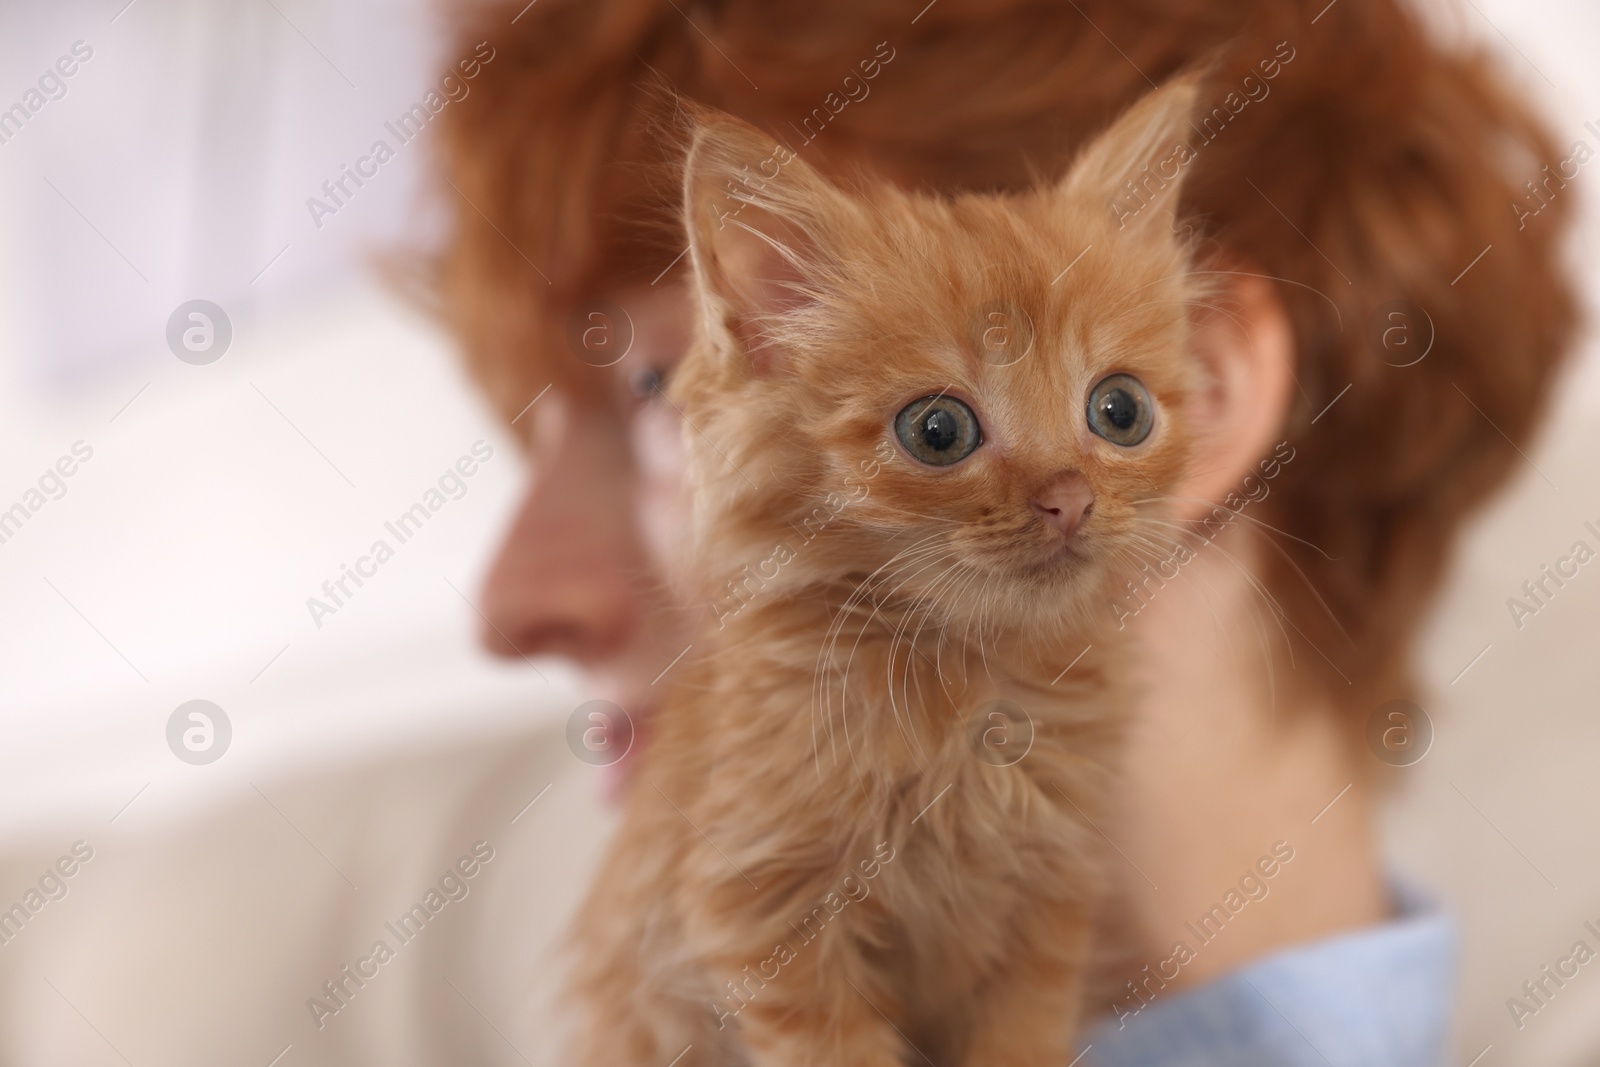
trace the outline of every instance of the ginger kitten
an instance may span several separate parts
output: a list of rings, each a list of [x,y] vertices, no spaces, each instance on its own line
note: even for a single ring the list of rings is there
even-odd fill
[[[1177,177],[1134,219],[1110,208],[1142,166],[1170,156],[1194,104],[1192,80],[1153,92],[1086,149],[1063,180],[1022,195],[931,198],[880,185],[837,187],[763,133],[726,116],[699,112],[685,168],[685,207],[700,325],[671,389],[684,418],[693,494],[692,564],[709,617],[676,681],[575,934],[576,1067],[1057,1065],[1070,1062],[1102,866],[1099,821],[1114,769],[1127,686],[1112,603],[1153,536],[1186,459],[1184,405],[1200,374],[1186,353],[1191,310],[1203,295],[1170,219]]]

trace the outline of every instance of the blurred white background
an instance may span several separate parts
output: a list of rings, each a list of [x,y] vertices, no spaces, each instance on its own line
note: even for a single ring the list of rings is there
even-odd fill
[[[444,1044],[459,1061],[548,1062],[541,1004],[550,980],[539,950],[580,888],[602,819],[588,769],[566,755],[558,726],[582,696],[561,664],[493,664],[473,646],[478,578],[526,471],[457,368],[449,340],[375,281],[374,261],[433,240],[442,214],[425,177],[430,134],[408,144],[319,229],[305,204],[421,97],[448,62],[436,16],[421,0],[119,0],[50,4],[0,3],[0,109],[17,102],[79,40],[94,51],[54,98],[0,145],[0,512],[16,503],[80,440],[94,455],[0,547],[0,904],[20,897],[46,861],[78,837],[96,841],[103,858],[15,944],[0,946],[0,1055],[34,1063],[204,1062],[359,1062],[356,1039],[405,1014],[398,978],[334,1039],[310,1029],[302,1000],[367,940],[315,907],[347,889],[306,847],[343,859],[371,895],[398,878],[393,904],[352,906],[348,916],[393,913],[475,838],[438,813],[459,806],[473,751],[496,751],[507,762],[493,777],[503,881],[453,958],[462,969],[506,961],[451,1018],[483,1045]],[[1600,1064],[1600,972],[1587,969],[1519,1032],[1504,1002],[1600,919],[1600,580],[1587,572],[1519,632],[1504,601],[1600,518],[1600,351],[1590,333],[1528,470],[1472,531],[1424,653],[1435,749],[1398,778],[1387,834],[1394,863],[1450,899],[1465,929],[1461,1064]],[[1438,15],[1441,32],[1489,46],[1545,109],[1560,140],[1598,146],[1600,11],[1590,0],[1481,0]],[[480,439],[495,455],[344,607],[316,626],[305,604]],[[187,840],[231,856],[204,911],[173,912],[206,932],[168,938],[159,910],[118,911],[126,886],[161,887]],[[180,763],[166,746],[166,722],[178,704],[200,697],[225,708],[234,732],[226,758],[204,767]],[[212,365],[180,363],[164,339],[172,310],[195,297],[218,303],[232,320],[232,346]],[[1596,164],[1562,190],[1586,208],[1572,252],[1591,306],[1600,306]],[[222,979],[183,970],[209,950],[222,972],[288,977],[267,1007]],[[252,893],[298,866],[321,880],[294,905]],[[353,802],[372,814],[364,835],[317,828]],[[300,938],[324,954],[307,963],[269,959]],[[362,1053],[384,1063],[439,1061],[374,1044]],[[211,1013],[188,1029],[170,1024],[198,996]],[[548,783],[557,787],[524,822],[505,821]],[[255,803],[266,828],[218,821]],[[283,800],[282,826],[256,797]],[[354,799],[328,783],[366,782]]]
[[[0,550],[1,697],[8,741],[0,770],[0,832],[43,819],[94,815],[152,783],[138,804],[157,808],[277,762],[294,764],[523,717],[549,698],[537,671],[492,665],[472,649],[477,573],[523,475],[515,449],[486,417],[438,332],[380,288],[371,264],[426,243],[438,227],[438,206],[420,193],[429,145],[413,139],[319,229],[305,203],[380,138],[399,145],[385,128],[438,82],[440,36],[422,3],[140,0],[119,14],[119,4],[8,5],[0,34],[0,107],[11,104],[79,40],[94,50],[66,87],[0,149],[0,510],[11,506],[80,439],[94,455]],[[316,626],[305,601],[366,549],[478,439],[491,442],[495,458],[342,609]],[[193,697],[216,701],[234,721],[234,758],[199,777],[170,757],[162,730],[173,707]],[[233,342],[219,362],[197,367],[176,360],[164,340],[168,315],[194,297],[218,303],[233,322]]]

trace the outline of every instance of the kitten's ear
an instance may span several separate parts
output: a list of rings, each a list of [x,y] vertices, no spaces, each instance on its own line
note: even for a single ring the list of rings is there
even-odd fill
[[[1191,143],[1192,119],[1199,95],[1201,75],[1193,72],[1177,78],[1142,98],[1082,151],[1059,186],[1062,195],[1078,202],[1098,206],[1105,203],[1124,229],[1137,218],[1161,214],[1150,209],[1159,203],[1168,207],[1174,203],[1188,165],[1197,152]]]
[[[755,374],[772,373],[779,361],[770,333],[776,318],[815,301],[818,281],[826,272],[830,261],[826,236],[830,221],[848,210],[846,197],[786,147],[747,123],[706,108],[693,112],[694,129],[684,168],[684,209],[696,294],[711,339]]]

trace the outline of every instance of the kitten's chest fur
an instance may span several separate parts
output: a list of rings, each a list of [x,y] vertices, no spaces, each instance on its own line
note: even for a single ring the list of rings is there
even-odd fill
[[[698,643],[704,650],[675,692],[662,740],[674,750],[661,769],[699,781],[694,790],[712,804],[723,783],[760,782],[764,791],[788,790],[854,806],[878,825],[895,825],[918,787],[933,781],[945,786],[970,771],[971,762],[992,770],[990,795],[1018,789],[1025,783],[1053,789],[1107,755],[1126,697],[1114,674],[1119,648],[1104,632],[1029,636],[983,629],[980,620],[937,626],[899,603],[866,604],[844,611],[820,594],[759,604],[722,628],[711,628]]]
[[[701,640],[708,653],[686,674],[664,716],[663,733],[649,752],[643,775],[681,810],[658,825],[680,835],[679,859],[672,868],[690,912],[682,921],[712,961],[712,993],[740,972],[737,950],[722,952],[725,926],[735,914],[766,929],[755,943],[786,943],[798,951],[817,951],[810,938],[832,915],[850,911],[853,935],[892,977],[906,1025],[929,1048],[958,1048],[963,1038],[950,1021],[968,1014],[974,989],[1010,954],[1019,932],[1015,917],[1035,898],[1052,897],[1087,912],[1098,884],[1100,839],[1086,822],[1100,811],[1121,726],[1123,697],[1114,683],[1116,648],[1084,634],[1026,635],[985,632],[980,621],[936,627],[902,603],[867,604],[841,614],[839,599],[820,595],[759,602]],[[861,875],[860,862],[885,852],[894,852],[870,880]]]

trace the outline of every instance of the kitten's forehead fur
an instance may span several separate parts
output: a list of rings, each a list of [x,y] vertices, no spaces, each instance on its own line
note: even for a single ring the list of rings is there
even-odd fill
[[[696,340],[673,386],[687,419],[701,555],[722,577],[804,531],[804,519],[837,493],[849,501],[838,513],[826,503],[828,550],[800,552],[782,582],[818,582],[869,572],[921,543],[984,576],[989,591],[1026,598],[1058,582],[1065,601],[1086,608],[1096,582],[1149,545],[1153,502],[1169,491],[1186,461],[1184,406],[1198,373],[1187,352],[1190,313],[1202,294],[1189,266],[1192,248],[1172,227],[1177,179],[1136,217],[1119,219],[1110,203],[1142,168],[1169,152],[1192,111],[1196,85],[1191,77],[1152,93],[1085,149],[1064,179],[1020,195],[933,198],[870,181],[837,187],[765,134],[719,113],[700,112],[685,169],[685,203],[699,313]],[[985,443],[966,461],[941,471],[922,466],[892,447],[894,415],[909,402],[938,392],[955,396],[975,410]],[[1156,428],[1144,444],[1124,449],[1091,433],[1084,411],[1091,387],[1112,372],[1135,375],[1156,400]],[[1096,499],[1071,566],[1060,565],[1060,543],[1028,506],[1033,496],[1070,471],[1085,477]]]

